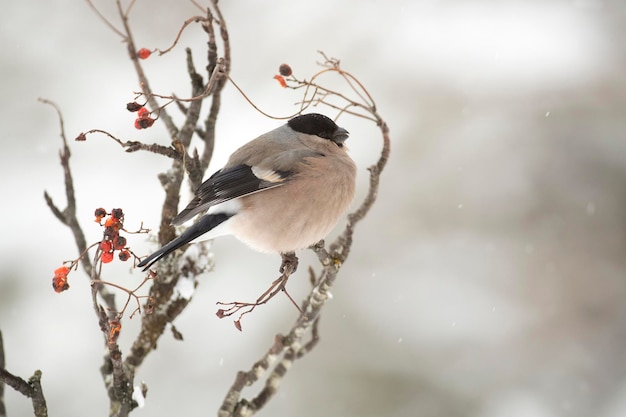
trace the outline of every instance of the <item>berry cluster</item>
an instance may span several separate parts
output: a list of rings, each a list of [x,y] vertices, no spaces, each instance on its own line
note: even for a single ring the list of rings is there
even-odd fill
[[[131,255],[126,245],[127,242],[125,237],[120,235],[119,233],[123,228],[123,221],[124,215],[122,209],[112,209],[109,217],[105,220],[104,225],[105,229],[103,239],[100,243],[100,248],[102,252],[101,259],[103,263],[108,263],[113,260],[115,250],[119,251],[118,258],[122,261],[126,261],[130,259]],[[102,208],[95,209],[96,222],[102,225],[102,219],[107,216],[106,210]]]
[[[155,119],[150,117],[150,111],[143,106],[135,102],[130,102],[132,103],[127,103],[126,107],[128,111],[133,112],[137,112],[137,118],[135,121],[135,128],[140,129],[146,129],[150,127],[154,124]]]

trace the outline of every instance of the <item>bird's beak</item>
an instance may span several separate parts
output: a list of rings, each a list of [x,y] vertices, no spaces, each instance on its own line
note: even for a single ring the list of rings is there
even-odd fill
[[[348,139],[349,135],[349,133],[346,129],[339,127],[336,130],[333,135],[332,140],[340,146],[342,146],[344,141]]]

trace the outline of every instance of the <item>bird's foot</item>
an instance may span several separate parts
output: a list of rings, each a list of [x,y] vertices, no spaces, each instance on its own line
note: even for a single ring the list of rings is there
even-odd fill
[[[279,271],[282,275],[287,277],[296,272],[298,266],[299,260],[295,253],[296,252],[288,252],[286,253],[281,253],[282,262]]]

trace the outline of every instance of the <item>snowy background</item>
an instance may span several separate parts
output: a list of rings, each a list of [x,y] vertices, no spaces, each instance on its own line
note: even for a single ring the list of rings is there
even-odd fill
[[[314,73],[317,49],[336,57],[368,87],[391,128],[393,154],[381,185],[380,201],[357,230],[355,244],[321,323],[321,343],[311,355],[294,366],[277,397],[259,415],[289,416],[614,417],[626,415],[626,7],[623,0],[482,1],[406,0],[386,1],[280,1],[268,2],[222,2],[233,48],[233,77],[266,111],[288,115],[297,96],[280,89],[272,78],[280,63],[289,62],[301,78]],[[52,271],[64,260],[77,257],[72,235],[51,215],[42,198],[46,189],[61,208],[65,205],[62,171],[58,161],[59,127],[53,108],[37,103],[38,96],[54,100],[62,107],[68,138],[91,128],[104,128],[121,138],[168,144],[167,136],[160,126],[138,132],[124,106],[138,87],[124,44],[82,1],[52,0],[35,2],[5,2],[0,20],[0,89],[4,98],[0,155],[3,235],[0,251],[0,320],[9,371],[26,378],[40,368],[51,416],[106,415],[108,403],[99,372],[103,352],[101,336],[90,305],[87,278],[71,274],[71,291],[56,295],[51,288]],[[186,339],[181,343],[166,335],[136,376],[150,387],[145,407],[133,416],[213,415],[238,369],[246,369],[268,348],[274,334],[286,330],[298,314],[283,296],[245,318],[242,334],[230,322],[215,317],[215,301],[252,300],[276,277],[279,257],[255,253],[230,237],[214,242],[215,271],[203,278],[193,303],[175,323]],[[91,219],[95,207],[124,208],[127,227],[156,226],[163,193],[154,175],[169,166],[165,159],[145,153],[129,155],[105,137],[91,136],[86,143],[70,143],[81,218],[90,243],[100,238],[101,230]],[[197,12],[191,3],[169,0],[138,0],[130,19],[138,45],[150,48],[169,46],[183,20]],[[237,146],[278,125],[255,112],[229,85],[225,92],[218,128],[217,154],[209,171],[217,169]],[[182,47],[193,47],[197,67],[204,67],[204,36],[197,27],[185,33],[177,52],[144,62],[154,90],[167,94],[188,92]],[[376,130],[360,121],[344,117],[340,123],[353,133],[348,145],[360,169],[361,194],[381,143]],[[9,416],[31,415],[30,402],[7,387],[6,399]],[[136,283],[142,275],[115,261],[109,279]],[[296,299],[305,292],[307,278],[304,266],[289,284]],[[156,247],[142,235],[130,242],[135,251],[146,254]],[[126,322],[120,340],[127,349],[139,322]],[[114,20],[113,2],[100,0],[97,7]]]

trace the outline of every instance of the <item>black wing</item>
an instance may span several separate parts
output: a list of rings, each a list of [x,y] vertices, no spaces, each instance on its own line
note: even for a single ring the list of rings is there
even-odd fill
[[[195,192],[195,197],[172,221],[172,225],[180,225],[210,207],[232,199],[260,191],[266,189],[277,187],[283,185],[291,172],[283,171],[274,171],[246,165],[239,165],[232,167],[223,169],[216,172],[201,185]]]

